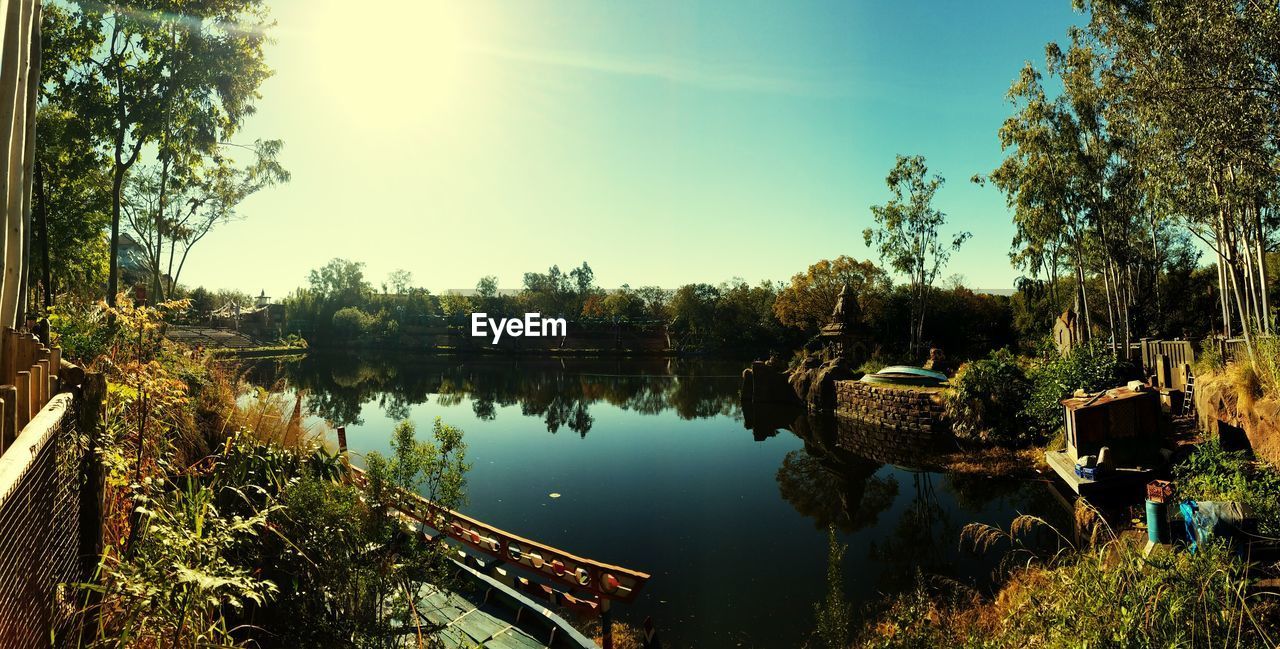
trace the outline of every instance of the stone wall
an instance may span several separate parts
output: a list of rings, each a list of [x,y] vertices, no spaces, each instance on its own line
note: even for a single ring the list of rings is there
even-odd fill
[[[877,385],[855,380],[836,381],[836,411],[838,415],[890,431],[913,434],[922,440],[935,441],[948,439],[951,435],[949,426],[945,419],[941,388],[919,388]]]
[[[1237,387],[1229,380],[1222,376],[1209,375],[1197,378],[1195,389],[1196,408],[1202,430],[1219,432],[1227,435],[1243,433],[1245,440],[1256,456],[1276,465],[1280,465],[1280,401],[1273,398],[1257,399],[1244,408],[1240,407]]]

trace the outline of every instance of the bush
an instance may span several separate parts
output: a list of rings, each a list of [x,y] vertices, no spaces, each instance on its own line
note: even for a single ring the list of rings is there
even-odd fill
[[[345,307],[335,312],[332,318],[333,329],[337,334],[350,337],[357,337],[369,332],[375,322],[374,317],[355,307]]]
[[[1024,413],[1032,385],[1016,356],[1006,348],[991,353],[987,358],[973,361],[962,366],[951,382],[953,387],[947,398],[946,406],[955,434],[961,439],[999,445],[1021,445],[1032,441],[1031,430]]]
[[[1253,339],[1254,349],[1254,355],[1252,363],[1260,385],[1262,394],[1267,396],[1280,397],[1280,337],[1273,335],[1258,335]]]
[[[1023,542],[1035,533],[1056,531],[1034,517],[1020,516],[1007,532],[981,525],[966,526],[966,535],[980,550],[996,543],[1013,547],[1006,556],[1006,565],[1012,566],[1008,581],[992,601],[963,595],[950,583],[930,589],[923,584],[913,592],[891,599],[880,614],[866,626],[856,647],[971,647],[1022,649],[1029,647],[1123,647],[1146,648],[1221,646],[1241,647],[1272,646],[1267,635],[1277,619],[1277,598],[1273,595],[1247,593],[1256,576],[1250,574],[1248,564],[1218,542],[1206,544],[1198,553],[1159,551],[1144,557],[1141,545],[1100,532],[1111,540],[1092,547],[1072,548],[1063,540],[1064,550],[1046,553],[1029,549]]]
[[[1229,451],[1223,448],[1219,437],[1213,437],[1200,446],[1197,450],[1172,468],[1182,496],[1197,500],[1216,500],[1241,502],[1249,507],[1259,519],[1260,530],[1263,535],[1273,537],[1280,535],[1280,472],[1263,462],[1254,461],[1246,451]]]
[[[1093,392],[1117,387],[1133,375],[1133,369],[1128,362],[1120,359],[1104,345],[1097,341],[1076,347],[1063,357],[1051,352],[1030,372],[1032,389],[1023,415],[1042,437],[1051,435],[1063,426],[1063,416],[1061,401],[1078,390]]]
[[[63,357],[86,366],[107,351],[112,339],[112,335],[106,321],[106,314],[101,304],[72,303],[56,306],[48,316],[54,345],[62,348]]]

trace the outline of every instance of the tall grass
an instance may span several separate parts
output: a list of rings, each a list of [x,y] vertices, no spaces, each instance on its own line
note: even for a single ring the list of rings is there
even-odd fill
[[[1070,538],[1037,517],[1017,516],[1007,530],[978,524],[965,527],[964,540],[980,551],[1006,545],[1011,547],[1002,565],[1008,577],[997,595],[988,601],[973,597],[961,601],[921,584],[916,590],[892,600],[877,619],[864,630],[858,645],[868,647],[1130,647],[1137,648],[1196,647],[1276,647],[1279,594],[1253,590],[1254,577],[1248,563],[1220,543],[1210,543],[1194,555],[1184,551],[1158,551],[1146,557],[1136,540],[1119,538],[1091,510],[1078,511],[1077,523],[1086,527]],[[1057,551],[1035,550],[1025,542],[1030,535],[1047,531],[1060,541]]]

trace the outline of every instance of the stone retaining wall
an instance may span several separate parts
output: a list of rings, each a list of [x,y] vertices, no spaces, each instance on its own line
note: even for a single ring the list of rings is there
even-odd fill
[[[896,432],[917,434],[915,436],[932,441],[950,436],[950,428],[945,420],[942,390],[937,388],[917,388],[877,385],[855,380],[836,381],[836,414],[857,420],[870,425]]]
[[[1280,400],[1273,398],[1255,399],[1245,407],[1241,407],[1237,390],[1233,382],[1224,377],[1216,375],[1196,376],[1195,405],[1202,430],[1237,435],[1243,433],[1245,440],[1256,456],[1274,464],[1280,465]]]

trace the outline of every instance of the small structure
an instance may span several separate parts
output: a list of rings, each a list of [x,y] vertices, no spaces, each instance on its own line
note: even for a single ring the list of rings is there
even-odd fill
[[[1073,309],[1068,308],[1056,319],[1053,329],[1053,340],[1059,352],[1064,356],[1074,347],[1081,343],[1083,339],[1080,318]]]
[[[840,360],[854,367],[865,359],[867,350],[865,329],[860,308],[847,283],[842,289],[837,299],[830,323],[821,328],[820,336],[824,344],[824,354],[827,360]]]
[[[1159,399],[1156,392],[1139,386],[1117,388],[1091,395],[1079,395],[1063,400],[1065,422],[1066,450],[1046,452],[1046,461],[1071,488],[1080,494],[1095,493],[1108,486],[1130,486],[1144,483],[1151,471],[1150,465],[1159,452],[1158,436],[1161,424]],[[1091,470],[1081,476],[1077,465],[1085,466]]]

